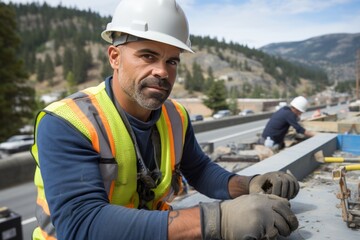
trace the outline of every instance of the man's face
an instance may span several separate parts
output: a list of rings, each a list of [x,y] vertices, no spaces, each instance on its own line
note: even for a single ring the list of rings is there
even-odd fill
[[[302,113],[302,112],[294,108],[294,112],[297,116],[298,120],[300,120]]]
[[[117,74],[117,80],[121,90],[126,94],[126,99],[135,102],[142,107],[149,110],[159,109],[170,94],[176,78],[177,68],[180,61],[180,50],[173,46],[148,40],[144,41],[131,42],[117,47],[119,54],[118,59],[119,57],[118,65]]]

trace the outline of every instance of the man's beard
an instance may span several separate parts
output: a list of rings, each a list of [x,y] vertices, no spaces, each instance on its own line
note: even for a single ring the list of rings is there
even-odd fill
[[[134,89],[132,97],[140,106],[149,110],[155,110],[161,107],[168,97],[170,95],[172,88],[171,84],[169,83],[167,79],[151,78],[145,78],[137,85],[133,85]],[[149,87],[154,87],[162,89],[164,91],[158,92],[153,92],[147,93],[143,92]]]

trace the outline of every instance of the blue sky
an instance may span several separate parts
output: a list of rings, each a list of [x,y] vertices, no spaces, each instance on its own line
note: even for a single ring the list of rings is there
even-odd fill
[[[217,37],[220,41],[224,38],[227,42],[232,41],[251,47],[258,48],[267,44],[278,42],[300,41],[313,37],[325,34],[338,33],[360,33],[360,0],[178,0],[188,17],[191,34],[203,36]],[[90,9],[103,15],[112,15],[119,0],[103,0],[99,1],[83,0],[45,0],[49,5],[56,6],[61,2],[63,6],[74,7],[81,9]],[[11,1],[15,3],[21,3],[34,2],[27,0],[0,0],[6,3]],[[35,0],[41,4],[44,0]]]

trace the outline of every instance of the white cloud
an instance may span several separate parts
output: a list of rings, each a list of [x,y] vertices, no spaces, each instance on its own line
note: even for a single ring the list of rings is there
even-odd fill
[[[252,0],[247,4],[249,8],[256,9],[258,12],[267,13],[270,15],[286,14],[284,15],[305,13],[318,12],[328,8],[336,6],[340,4],[351,2],[351,0],[317,0],[319,1],[313,0],[270,0],[272,1],[266,0]]]

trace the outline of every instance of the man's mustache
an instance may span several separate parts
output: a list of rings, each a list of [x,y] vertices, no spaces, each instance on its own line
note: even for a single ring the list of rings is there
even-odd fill
[[[167,81],[167,78],[145,78],[147,79],[143,79],[140,83],[141,88],[150,87],[158,88],[166,91],[170,91],[172,87],[171,88],[171,84]]]

